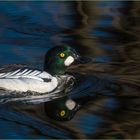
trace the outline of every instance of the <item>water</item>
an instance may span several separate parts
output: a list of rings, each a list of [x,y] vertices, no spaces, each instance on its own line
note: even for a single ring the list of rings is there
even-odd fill
[[[44,107],[44,104],[34,105],[30,105],[15,103],[11,103],[0,105],[0,138],[140,138],[139,134],[140,130],[140,119],[139,88],[139,69],[140,51],[139,46],[140,42],[139,29],[139,2],[125,2],[121,1],[115,2],[95,2],[65,2],[49,1],[47,2],[0,2],[0,64],[22,63],[42,69],[43,67],[44,56],[47,51],[55,45],[68,44],[72,46],[78,50],[80,54],[96,58],[96,60],[101,61],[104,65],[88,65],[83,69],[79,66],[76,71],[83,74],[80,84],[75,88],[71,97],[80,102],[82,102],[82,107],[76,113],[71,120],[66,122],[53,120],[46,115]],[[107,65],[110,62],[125,62],[119,66],[113,65]],[[97,72],[103,70],[107,71],[107,74],[102,74]],[[117,79],[117,84],[111,82]]]

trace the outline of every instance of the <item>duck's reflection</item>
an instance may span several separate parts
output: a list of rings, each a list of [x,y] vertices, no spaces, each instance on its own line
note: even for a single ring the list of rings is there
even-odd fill
[[[63,97],[63,98],[58,99],[54,101],[52,101],[45,103],[45,110],[47,115],[51,118],[60,121],[58,120],[63,121],[67,121],[71,120],[74,116],[75,114],[78,110],[80,106],[78,103],[73,100],[71,100],[71,99],[67,97]]]

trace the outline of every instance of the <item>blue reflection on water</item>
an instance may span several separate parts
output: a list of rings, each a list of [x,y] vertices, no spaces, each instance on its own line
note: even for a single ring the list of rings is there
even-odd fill
[[[88,55],[87,48],[82,48],[82,46],[91,47],[90,53],[94,54],[94,47],[103,49],[107,52],[111,52],[112,54],[116,51],[113,45],[109,44],[106,42],[101,43],[98,39],[98,37],[102,37],[103,39],[107,39],[111,41],[112,34],[99,28],[100,27],[111,28],[117,26],[112,24],[115,17],[123,16],[123,13],[118,10],[125,7],[125,3],[120,1],[116,2],[96,2],[92,4],[99,10],[96,16],[96,10],[89,11],[85,8],[82,12],[82,5],[76,6],[76,2],[58,2],[56,1],[52,2],[48,1],[44,2],[41,2],[0,2],[0,65],[17,63],[21,63],[28,64],[32,66],[37,67],[42,69],[43,67],[44,56],[47,51],[55,45],[64,43],[69,44],[69,43],[74,44],[74,47],[77,47],[79,51],[81,50]],[[26,114],[22,112],[12,109],[12,105],[8,108],[4,105],[0,105],[0,138],[61,138],[82,138],[79,136],[73,136],[76,132],[75,127],[70,128],[70,124],[73,125],[71,120],[69,125],[63,122],[58,122],[52,121],[50,124],[49,119],[46,120],[38,119],[36,115],[31,116],[30,111]],[[106,76],[102,81],[98,81],[95,75],[86,77],[79,87],[75,89],[75,98],[79,97],[85,97],[89,96],[95,99],[97,93],[101,93],[106,96],[115,94],[112,90],[106,90],[105,86],[110,84],[112,81],[112,77]],[[88,139],[88,134],[95,134],[96,132],[105,120],[103,116],[92,113],[86,114],[86,113],[78,119],[74,118],[78,125],[76,129],[80,130],[82,135],[86,134]],[[118,99],[110,98],[103,104],[103,110],[108,109],[109,111],[116,110],[120,103],[116,101]],[[106,54],[101,54],[103,55],[96,56],[96,61],[99,61],[103,63],[111,62],[112,57]],[[88,17],[87,20],[88,25],[84,22],[85,17]],[[91,44],[88,42],[93,42],[96,44]],[[91,24],[96,21],[95,25]],[[90,20],[94,17],[94,21]],[[60,125],[65,124],[65,127]],[[79,115],[77,112],[76,116],[76,117]],[[90,35],[86,33],[90,33]],[[83,41],[87,39],[87,41]],[[80,46],[79,48],[76,46]],[[27,111],[25,108],[25,112]]]
[[[56,128],[52,126],[46,122],[46,123],[32,116],[30,116],[26,114],[19,112],[16,111],[11,109],[9,105],[5,106],[1,105],[0,108],[0,114],[1,122],[0,129],[2,133],[0,134],[1,138],[37,138],[48,138],[52,137],[55,138],[59,137],[64,138],[70,138],[69,133],[63,131]],[[35,132],[37,131],[38,133]]]
[[[88,115],[83,115],[80,119],[81,122],[83,122],[82,126],[80,123],[79,126],[79,127],[81,130],[82,131],[88,135],[88,134],[92,134],[96,133],[97,129],[100,125],[100,124],[104,122],[102,122],[103,120],[99,117],[101,116],[86,114]]]

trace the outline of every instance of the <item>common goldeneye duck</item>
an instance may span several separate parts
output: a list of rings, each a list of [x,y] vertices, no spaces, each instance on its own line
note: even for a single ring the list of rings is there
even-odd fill
[[[30,68],[24,65],[8,65],[0,68],[0,102],[19,101],[25,102],[28,103],[38,103],[47,101],[64,96],[71,88],[73,84],[73,80],[74,80],[73,76],[68,75],[54,76],[44,71],[39,70]]]
[[[26,66],[20,65],[12,65],[4,66],[0,68],[0,93],[1,91],[0,100],[1,102],[16,101],[28,102],[34,103],[38,103],[47,101],[64,96],[66,93],[66,91],[70,90],[74,82],[73,81],[74,77],[66,74],[62,76],[62,74],[64,74],[66,69],[78,58],[78,54],[75,50],[68,46],[64,45],[62,46],[58,46],[53,48],[48,51],[45,57],[44,71],[43,71],[36,69],[32,69]],[[57,76],[60,75],[61,73],[61,76]]]

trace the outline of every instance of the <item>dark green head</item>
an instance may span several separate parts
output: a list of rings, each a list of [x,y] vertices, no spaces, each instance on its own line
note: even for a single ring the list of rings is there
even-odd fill
[[[73,118],[75,114],[78,110],[80,106],[73,100],[66,98],[68,97],[62,97],[64,98],[57,99],[53,101],[45,103],[45,108],[47,116],[48,116],[53,119],[61,121],[67,121]]]
[[[70,66],[75,60],[79,56],[77,52],[72,48],[68,46],[64,45],[60,46],[57,46],[51,49],[46,53],[45,58],[44,70],[48,72],[53,75],[56,74],[64,74],[68,66]]]

